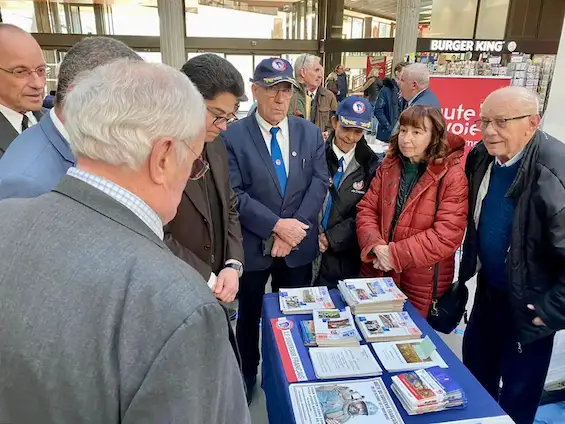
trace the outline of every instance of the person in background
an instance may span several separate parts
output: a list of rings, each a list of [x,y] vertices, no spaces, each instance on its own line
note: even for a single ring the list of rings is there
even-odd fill
[[[325,87],[333,93],[337,100],[338,91],[337,82],[337,75],[335,71],[332,71],[328,76],[326,79],[325,83]]]
[[[340,64],[335,68],[336,78],[337,91],[336,98],[339,103],[347,97],[348,89],[348,78],[344,66]]]
[[[289,62],[280,58],[269,58],[261,61],[255,69],[252,90],[257,102],[257,113],[234,123],[222,134],[228,153],[231,185],[238,198],[238,206],[243,236],[245,259],[245,269],[240,281],[239,310],[236,333],[242,360],[243,372],[249,403],[253,394],[259,361],[259,324],[266,284],[270,276],[274,293],[282,287],[299,287],[310,284],[312,280],[312,263],[318,253],[318,215],[327,191],[329,178],[324,153],[324,143],[320,129],[305,119],[287,115],[293,89],[297,84],[293,78],[293,69]]]
[[[75,77],[82,72],[91,70],[99,66],[121,58],[127,58],[133,60],[142,60],[140,56],[122,42],[108,37],[88,37],[75,44],[66,54],[61,64],[58,77],[58,88],[54,107],[34,126],[17,137],[11,144],[0,161],[0,200],[13,197],[26,198],[38,196],[52,190],[65,174],[70,167],[75,165],[76,159],[69,146],[69,136],[64,124],[63,108],[66,95]]]
[[[35,39],[28,33],[13,24],[0,23],[0,159],[13,140],[26,129],[39,121],[42,115],[41,110],[49,67],[45,63],[42,51]]]
[[[401,110],[401,100],[398,83],[400,79],[403,69],[407,66],[407,62],[400,62],[394,66],[394,79],[386,78],[383,81],[383,87],[379,93],[374,110],[374,114],[378,121],[378,125],[376,138],[381,141],[388,142],[392,135],[393,128],[396,127]]]
[[[439,299],[449,288],[453,281],[455,265],[455,253],[463,240],[467,215],[467,181],[460,162],[464,152],[465,140],[461,137],[446,133],[444,120],[439,110],[429,106],[416,105],[401,113],[399,132],[392,137],[388,154],[379,168],[366,195],[358,204],[357,219],[357,234],[361,252],[362,267],[361,274],[366,277],[381,276],[390,276],[424,317],[428,316],[434,299]],[[434,281],[437,274],[437,290],[434,290]]]
[[[320,215],[319,249],[321,253],[321,263],[316,285],[336,288],[338,280],[359,276],[361,262],[356,233],[356,224],[357,204],[364,196],[374,176],[379,163],[378,157],[368,145],[363,135],[371,126],[372,108],[367,100],[356,96],[350,96],[339,104],[336,114],[332,119],[333,129],[326,144],[326,160],[330,175],[332,175],[331,184]]]
[[[361,89],[369,102],[374,109],[378,95],[383,86],[383,81],[379,79],[379,69],[375,69],[377,68],[371,70],[369,74],[365,83]]]
[[[55,90],[51,90],[48,95],[44,98],[43,102],[42,107],[46,109],[52,109],[54,106],[55,99],[56,95],[56,91]]]
[[[289,108],[289,115],[300,116],[309,120],[319,127],[327,139],[328,132],[332,127],[331,118],[337,107],[337,102],[334,94],[326,88],[321,86],[323,79],[323,69],[318,56],[307,54],[302,54],[296,59],[294,68],[295,76],[300,88],[295,90]]]
[[[416,63],[405,66],[398,80],[399,90],[402,97],[405,101],[405,108],[415,105],[422,105],[429,106],[441,109],[441,106],[439,100],[429,87],[429,80],[430,76],[428,67],[424,64],[420,63]]]
[[[458,281],[465,283],[478,272],[476,294],[473,308],[463,341],[463,362],[483,386],[517,424],[532,424],[541,397],[551,356],[555,332],[565,328],[565,153],[564,143],[537,129],[540,120],[536,93],[521,87],[507,87],[493,92],[483,102],[477,126],[482,128],[483,140],[470,153],[466,162],[466,171],[469,181],[469,217]]]
[[[4,259],[0,272],[0,299],[10,299],[0,307],[0,415],[5,422],[33,424],[79,423],[108,424],[190,423],[251,423],[237,361],[228,341],[228,320],[199,273],[173,255],[163,241],[163,225],[174,217],[188,177],[200,177],[206,169],[199,157],[204,144],[205,108],[202,97],[185,75],[165,65],[121,59],[99,67],[76,78],[66,96],[63,110],[70,146],[78,160],[52,192],[32,199],[10,199],[0,202],[0,256]]]
[[[165,241],[174,254],[199,271],[212,288],[214,294],[220,301],[228,303],[234,301],[239,289],[239,279],[243,272],[243,264],[244,256],[236,197],[230,186],[226,147],[219,136],[221,131],[225,131],[230,123],[236,121],[236,108],[240,98],[244,95],[244,85],[242,76],[230,62],[214,54],[203,54],[190,59],[181,69],[202,94],[207,108],[205,146],[202,153],[202,158],[208,165],[211,171],[198,180],[189,180],[183,193],[177,215],[165,229]],[[235,310],[230,310],[230,317],[235,318]]]

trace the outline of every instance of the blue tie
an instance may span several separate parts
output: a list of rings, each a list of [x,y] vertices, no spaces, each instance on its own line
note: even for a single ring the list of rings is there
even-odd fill
[[[342,157],[339,161],[337,170],[332,179],[332,185],[337,189],[344,174],[344,158]],[[332,196],[330,191],[324,214],[322,222],[322,226],[326,231],[329,218],[332,205]]]
[[[270,130],[271,136],[271,155],[276,174],[280,185],[282,193],[284,197],[286,187],[287,179],[286,170],[281,149],[276,137],[277,132],[278,134],[279,128],[277,127],[272,127]]]

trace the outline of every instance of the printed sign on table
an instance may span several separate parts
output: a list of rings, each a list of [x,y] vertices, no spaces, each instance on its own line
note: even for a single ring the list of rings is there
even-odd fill
[[[464,160],[469,152],[482,138],[481,127],[474,122],[480,118],[480,107],[486,97],[496,89],[509,86],[512,78],[506,77],[455,76],[446,76],[432,75],[430,79],[430,88],[438,97],[442,108],[442,112],[447,124],[447,130],[466,139],[465,155]]]

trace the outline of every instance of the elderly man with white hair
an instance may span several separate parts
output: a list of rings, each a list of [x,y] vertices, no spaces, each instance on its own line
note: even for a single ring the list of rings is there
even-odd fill
[[[441,108],[440,103],[436,95],[429,89],[429,69],[425,64],[419,63],[415,63],[405,67],[398,82],[401,96],[405,100],[404,105],[404,109],[414,105],[433,106],[431,107]]]
[[[466,170],[469,182],[469,218],[459,281],[465,283],[478,272],[478,284],[473,310],[463,340],[463,362],[517,424],[532,424],[541,396],[552,350],[553,338],[556,331],[565,328],[565,166],[565,144],[538,129],[539,117],[536,93],[520,87],[507,87],[493,92],[484,100],[477,125],[482,128],[483,140],[468,155]]]
[[[295,89],[290,105],[288,115],[300,116],[314,123],[324,134],[324,138],[327,138],[329,131],[333,130],[333,126],[331,122],[331,118],[337,108],[337,101],[335,95],[328,89],[322,86],[323,78],[323,69],[319,57],[311,54],[302,54],[296,59],[294,69],[295,76],[300,88]]]
[[[207,169],[199,158],[204,143],[205,109],[202,97],[185,75],[165,65],[123,60],[99,67],[77,78],[66,98],[63,110],[70,146],[78,161],[52,192],[30,199],[10,199],[0,202],[0,300],[0,422],[35,424],[78,423],[106,424],[181,423],[250,423],[240,370],[228,341],[228,320],[199,273],[173,255],[163,242],[163,225],[173,219],[188,178],[200,178]]]

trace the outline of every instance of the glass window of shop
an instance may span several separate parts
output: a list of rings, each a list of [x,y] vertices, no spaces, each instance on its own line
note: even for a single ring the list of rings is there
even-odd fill
[[[421,29],[421,36],[432,38],[473,38],[477,6],[478,0],[422,0],[422,8],[420,16],[420,25],[430,25]]]
[[[157,0],[148,0],[142,4],[129,0],[125,0],[111,4],[101,4],[92,0],[84,0],[79,3],[73,3],[60,0],[40,1],[26,0],[0,1],[3,22],[14,24],[29,32],[71,34],[125,35],[159,36],[159,19],[157,7]]]
[[[232,1],[228,0],[219,1],[211,0],[185,0],[186,32],[188,37],[237,38],[283,39],[293,39],[310,40],[317,39],[317,28],[318,0],[307,0],[272,2],[267,2],[260,0]]]
[[[358,91],[365,83],[367,76],[367,66],[369,57],[382,58],[386,58],[386,68],[385,75],[390,76],[392,68],[392,52],[348,52],[343,54],[342,62],[347,69],[349,89],[352,92]]]
[[[478,39],[504,39],[505,35],[506,24],[509,7],[509,0],[481,0],[480,3],[475,38]]]

